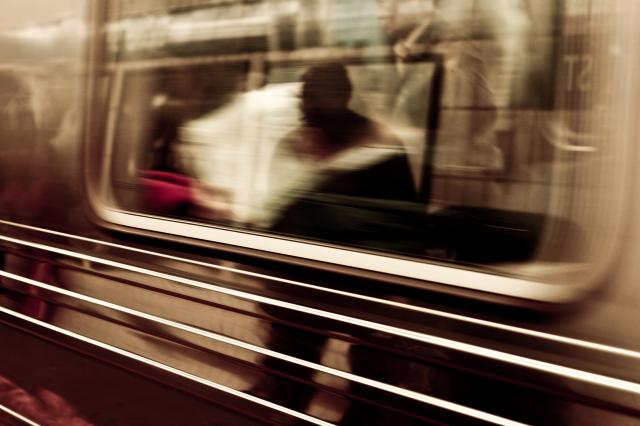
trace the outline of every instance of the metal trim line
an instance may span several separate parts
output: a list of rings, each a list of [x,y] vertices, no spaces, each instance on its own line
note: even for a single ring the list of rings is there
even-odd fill
[[[198,328],[112,303],[47,284],[0,270],[0,276],[19,281],[53,292],[89,302],[107,308],[172,327],[213,340],[272,357],[278,358],[285,361],[368,386],[379,389],[421,402],[432,405],[492,423],[501,424],[504,420],[510,424],[520,424],[506,419],[437,398],[426,395],[381,382],[369,379],[347,372],[283,354],[216,333]]]
[[[164,364],[128,351],[73,332],[24,315],[0,306],[0,312],[37,325],[42,327],[93,345],[101,348],[135,360],[199,383],[212,388],[250,401],[320,426],[332,426],[333,424],[270,402],[205,379]]]
[[[1,404],[0,405],[0,411],[2,411],[10,415],[31,426],[39,426],[41,425],[37,423],[20,414]]]
[[[528,329],[466,316],[408,304],[339,290],[332,289],[310,284],[230,267],[208,263],[138,248],[80,236],[38,227],[0,220],[0,224],[12,226],[79,240],[112,247],[190,264],[268,280],[352,298],[440,317],[515,333],[599,351],[632,358],[640,359],[640,352],[604,344]]]
[[[413,260],[404,259],[304,242],[225,229],[209,227],[186,221],[172,221],[148,215],[134,214],[99,205],[96,211],[104,221],[116,224],[151,231],[162,229],[165,234],[185,237],[258,250],[359,269],[442,284],[500,295],[554,303],[566,303],[574,300],[579,290],[584,289],[584,285],[577,283],[560,285],[492,274],[484,272],[461,269]]]
[[[167,365],[119,348],[73,332],[18,313],[0,306],[0,312],[31,322],[49,329],[75,338],[147,364],[198,382],[214,388],[285,413],[309,422],[323,426],[332,424],[311,416],[287,408],[202,378]],[[519,426],[523,424],[487,413],[435,398],[409,391],[403,390],[404,392],[417,394],[426,400],[430,400],[430,404],[471,417],[496,424],[508,426]],[[360,378],[362,383],[375,386],[379,383],[372,380]],[[348,372],[343,374],[350,375]],[[388,387],[390,386],[380,383]],[[183,326],[190,328],[194,327]]]
[[[295,304],[202,282],[109,260],[52,247],[51,251],[97,263],[176,282],[198,288],[205,289],[252,301],[271,305],[362,327],[437,346],[516,365],[523,367],[554,374],[576,380],[636,394],[640,395],[640,384],[584,371],[487,348],[475,345],[404,329],[318,309]],[[37,243],[27,242],[0,235],[0,239],[24,244],[33,247],[47,250],[47,246]]]

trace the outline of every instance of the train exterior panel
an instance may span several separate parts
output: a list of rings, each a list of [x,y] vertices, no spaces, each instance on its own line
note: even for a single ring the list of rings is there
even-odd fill
[[[80,425],[142,424],[341,424],[345,425],[430,424],[634,424],[640,421],[640,330],[636,325],[639,302],[640,209],[637,140],[640,81],[637,77],[640,5],[634,2],[589,0],[424,1],[420,0],[126,0],[48,2],[5,0],[7,13],[0,26],[0,424]]]

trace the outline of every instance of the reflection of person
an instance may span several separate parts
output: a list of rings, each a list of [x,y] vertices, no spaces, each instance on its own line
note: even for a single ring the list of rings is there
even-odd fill
[[[270,231],[346,244],[373,246],[377,249],[394,249],[394,219],[400,220],[402,214],[381,216],[374,206],[384,206],[384,210],[393,209],[394,202],[405,205],[415,201],[416,195],[407,157],[398,141],[390,136],[381,125],[347,108],[351,96],[352,88],[346,68],[338,64],[325,64],[312,67],[304,75],[300,103],[303,125],[293,131],[282,140],[276,150],[272,175],[290,177],[288,192],[283,188],[275,199],[280,215],[274,219]],[[263,309],[277,320],[273,325],[266,345],[270,350],[291,355],[312,362],[319,362],[327,337],[278,322],[299,323],[304,315],[264,304]],[[252,391],[261,397],[274,398],[279,402],[302,412],[312,397],[314,390],[312,386],[292,383],[286,384],[281,380],[266,379]],[[262,363],[268,369],[309,380],[311,372],[307,369],[294,366],[276,358],[266,357]],[[370,368],[367,350],[353,344],[350,353],[352,368],[355,373]],[[309,316],[303,323],[313,325],[321,330],[335,328],[321,319]],[[298,166],[287,166],[287,170],[278,170],[279,160],[285,158],[297,160]],[[397,367],[391,364],[389,369],[378,367],[378,371],[393,373]],[[297,176],[290,178],[291,170],[297,170]],[[357,393],[363,390],[355,386],[353,391]]]
[[[47,224],[66,220],[68,211],[56,214],[60,209],[47,207],[51,204],[60,203],[71,209],[74,205],[69,195],[70,190],[59,177],[61,168],[69,165],[59,163],[60,156],[54,151],[36,123],[35,104],[35,92],[28,84],[26,79],[13,72],[0,70],[0,137],[2,141],[0,145],[0,215],[14,215],[32,220],[45,220]],[[18,271],[21,275],[47,282],[53,281],[55,267],[16,256],[11,262],[11,268]],[[25,295],[19,294],[16,298],[21,312],[44,320],[51,312],[49,304],[38,295],[39,290],[33,286]],[[0,266],[9,259],[0,259]]]
[[[42,152],[47,147],[38,147],[39,135],[35,120],[31,93],[24,81],[12,72],[2,71],[0,75],[0,133],[2,140],[1,148],[2,152],[0,168],[0,209],[10,213],[17,212],[23,215],[27,212],[35,215],[41,212],[41,207],[45,200],[46,182],[33,171],[46,165],[43,161],[44,156]]]

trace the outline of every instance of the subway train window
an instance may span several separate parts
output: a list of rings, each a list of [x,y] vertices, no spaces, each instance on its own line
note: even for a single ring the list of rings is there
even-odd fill
[[[272,0],[163,2],[108,1],[99,86],[104,100],[100,176],[95,207],[101,218],[116,224],[364,269],[535,299],[569,299],[588,287],[607,268],[621,231],[628,162],[625,124],[612,120],[626,103],[622,72],[631,24],[623,19],[623,3],[548,0],[535,3],[524,0],[429,1],[423,0]],[[467,279],[463,273],[479,273],[487,279]]]

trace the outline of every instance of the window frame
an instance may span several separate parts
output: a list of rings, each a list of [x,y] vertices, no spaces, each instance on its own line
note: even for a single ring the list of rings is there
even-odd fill
[[[286,237],[258,232],[227,228],[215,225],[124,210],[113,206],[109,194],[112,147],[117,117],[118,104],[124,76],[123,69],[111,70],[107,72],[111,89],[102,109],[94,103],[98,100],[103,101],[98,93],[99,75],[104,75],[105,35],[101,33],[92,40],[88,90],[88,124],[107,117],[107,126],[89,124],[86,130],[88,147],[85,158],[88,169],[86,187],[90,209],[98,223],[107,228],[138,234],[152,235],[165,239],[179,238],[181,242],[218,247],[222,245],[230,250],[249,251],[256,254],[265,253],[276,255],[277,259],[288,262],[309,261],[316,265],[344,267],[355,274],[373,274],[381,277],[414,280],[419,283],[449,286],[465,291],[529,301],[557,304],[571,303],[581,299],[595,288],[598,283],[605,277],[615,255],[608,253],[605,260],[599,265],[585,264],[582,272],[589,271],[594,272],[589,280],[569,280],[561,283],[550,280],[545,282],[501,273],[479,265],[450,264],[352,248],[296,238]],[[98,6],[94,12],[95,23],[99,29],[105,21],[102,17],[106,13]],[[116,94],[112,96],[114,86]]]

